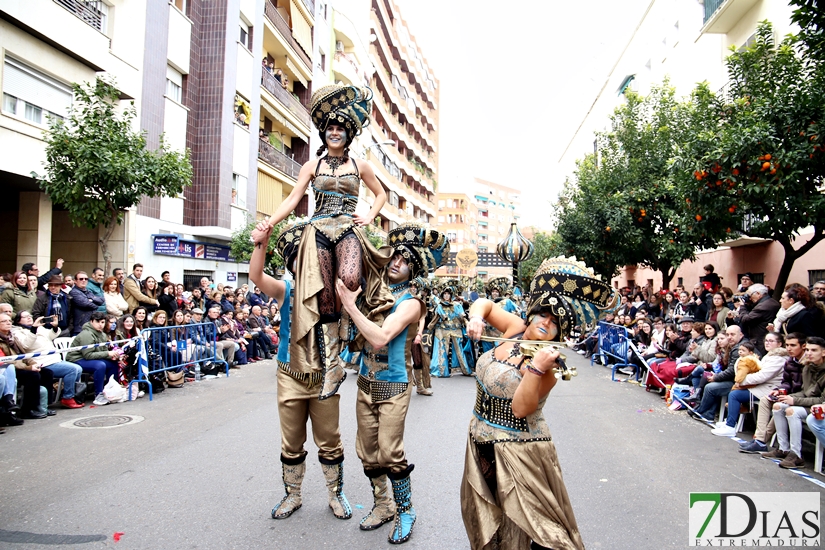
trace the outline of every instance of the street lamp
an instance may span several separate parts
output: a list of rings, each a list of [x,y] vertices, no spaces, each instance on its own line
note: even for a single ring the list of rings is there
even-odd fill
[[[534,245],[522,235],[517,227],[515,220],[511,225],[510,229],[504,240],[497,245],[497,253],[500,258],[507,262],[511,262],[513,266],[512,270],[513,282],[514,288],[519,285],[519,277],[518,264],[529,259],[532,255],[534,251]]]

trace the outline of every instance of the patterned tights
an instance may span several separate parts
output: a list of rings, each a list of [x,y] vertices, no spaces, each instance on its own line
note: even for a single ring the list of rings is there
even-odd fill
[[[356,235],[350,232],[345,235],[334,247],[335,258],[333,260],[333,252],[330,247],[330,242],[326,239],[317,239],[320,268],[324,286],[319,298],[319,309],[322,316],[334,317],[336,313],[335,279],[334,274],[337,266],[337,277],[341,279],[347,288],[355,292],[361,284],[362,272],[362,247]]]

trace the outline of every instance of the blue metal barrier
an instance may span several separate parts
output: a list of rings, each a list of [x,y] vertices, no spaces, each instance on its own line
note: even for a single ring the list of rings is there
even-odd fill
[[[138,342],[138,377],[130,381],[130,385],[142,382],[147,384],[150,401],[153,397],[151,376],[169,371],[179,371],[185,367],[209,363],[223,363],[226,376],[229,376],[229,366],[227,362],[217,357],[217,327],[213,322],[201,323],[167,327],[155,327],[142,330]]]
[[[618,325],[600,321],[598,327],[598,352],[591,355],[591,364],[595,363],[597,355],[601,360],[604,365],[612,364],[612,378],[614,378],[616,370],[619,368],[632,365],[629,360],[629,345],[631,340],[631,336],[625,327]]]

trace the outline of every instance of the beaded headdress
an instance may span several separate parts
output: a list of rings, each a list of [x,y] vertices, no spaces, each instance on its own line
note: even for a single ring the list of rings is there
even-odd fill
[[[605,282],[583,263],[573,258],[556,257],[545,259],[537,270],[530,284],[528,304],[528,313],[542,307],[550,308],[552,314],[557,317],[562,338],[566,337],[577,322],[589,324],[614,309],[618,303],[617,294],[611,286]]]
[[[344,127],[347,131],[347,145],[351,142],[354,137],[360,134],[363,128],[369,125],[370,120],[371,102],[373,95],[372,89],[365,87],[359,88],[352,86],[335,84],[322,87],[314,92],[310,101],[310,112],[313,123],[318,130],[322,140],[326,139],[324,133],[329,124],[335,123]]]
[[[450,246],[445,234],[417,223],[405,223],[388,232],[387,243],[394,248],[394,253],[403,255],[409,266],[411,278],[424,276],[434,271],[445,263],[449,255]]]
[[[498,277],[491,280],[486,284],[485,289],[489,297],[494,289],[499,292],[499,296],[503,297],[505,293],[511,290],[509,278],[505,277]]]

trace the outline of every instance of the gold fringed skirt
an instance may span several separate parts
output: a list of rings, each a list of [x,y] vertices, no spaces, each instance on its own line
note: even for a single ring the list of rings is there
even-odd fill
[[[502,442],[494,444],[497,487],[496,495],[492,493],[482,473],[477,446],[469,435],[461,491],[462,516],[472,550],[528,550],[531,541],[546,547],[561,550],[583,550],[584,546],[558,463],[555,447],[552,441]]]

